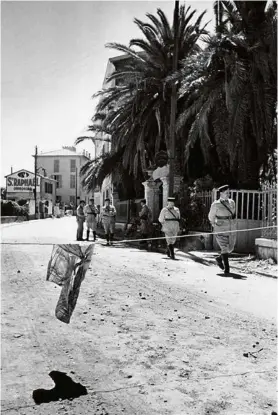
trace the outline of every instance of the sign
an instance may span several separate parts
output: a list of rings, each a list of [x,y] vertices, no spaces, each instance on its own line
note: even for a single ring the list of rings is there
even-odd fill
[[[21,171],[11,174],[7,176],[6,181],[7,192],[31,192],[34,190],[35,186],[35,174],[27,171],[25,170],[21,170]],[[40,176],[36,176],[36,190],[39,194],[40,190]]]

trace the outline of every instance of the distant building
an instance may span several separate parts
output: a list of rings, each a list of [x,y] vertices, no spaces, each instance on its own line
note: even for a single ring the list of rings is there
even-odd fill
[[[120,81],[115,79],[108,83],[107,80],[112,74],[116,70],[120,68],[129,61],[130,57],[126,54],[115,57],[109,59],[107,65],[106,71],[102,87],[104,89],[112,87],[116,85],[120,84]],[[108,197],[112,198],[114,204],[118,201],[118,196],[111,176],[105,177],[105,179],[100,189],[99,188],[95,189],[94,197],[96,202],[101,205],[104,204],[104,199]],[[94,140],[95,148],[95,158],[99,157],[103,154],[111,151],[111,147],[110,136],[106,134],[101,133],[97,133]]]
[[[56,202],[68,204],[72,203],[75,207],[78,204],[79,200],[83,200],[88,201],[91,195],[85,192],[81,185],[80,168],[90,160],[90,155],[87,151],[77,152],[75,146],[65,146],[61,149],[47,152],[42,152],[37,155],[37,163],[38,169],[41,168],[45,170],[46,174],[57,181],[57,187]]]
[[[35,173],[23,169],[6,176],[6,199],[14,201],[26,200],[29,207],[29,216],[31,217],[35,215],[35,200],[34,196],[35,182]],[[53,210],[56,200],[56,180],[37,173],[36,181],[37,203],[38,211],[41,217],[46,217],[53,214]]]

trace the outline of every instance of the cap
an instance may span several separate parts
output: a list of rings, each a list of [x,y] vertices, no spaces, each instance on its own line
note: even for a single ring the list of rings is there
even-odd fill
[[[219,192],[223,192],[229,189],[231,187],[228,185],[224,185],[218,188],[218,190]]]
[[[168,199],[166,200],[174,202],[175,201],[175,197],[168,197]]]
[[[106,198],[105,201],[110,201],[110,198]]]

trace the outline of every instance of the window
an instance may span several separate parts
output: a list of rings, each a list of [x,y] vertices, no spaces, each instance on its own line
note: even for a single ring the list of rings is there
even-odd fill
[[[45,193],[52,194],[53,190],[53,186],[52,183],[45,182]]]
[[[52,175],[52,178],[56,180],[57,182],[57,188],[62,188],[62,175]]]
[[[59,172],[59,160],[54,160],[54,172]]]
[[[70,187],[71,189],[75,189],[76,185],[76,176],[74,175],[70,175]]]
[[[74,172],[75,174],[76,170],[76,161],[75,159],[71,159],[70,162],[70,172]]]

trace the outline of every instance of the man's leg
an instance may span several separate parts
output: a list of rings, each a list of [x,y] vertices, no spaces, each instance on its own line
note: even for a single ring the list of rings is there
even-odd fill
[[[219,256],[216,257],[216,262],[220,269],[224,270],[224,266],[221,254],[220,252]]]
[[[174,245],[173,244],[169,244],[170,256],[172,259],[175,259],[174,249]]]
[[[228,256],[230,255],[227,253],[223,253],[222,256],[224,264],[224,270],[225,274],[228,274],[230,272],[229,261]]]
[[[77,223],[77,241],[82,241],[83,239],[83,222],[81,222],[80,219]]]
[[[93,236],[95,242],[96,240],[96,231],[93,231]]]

